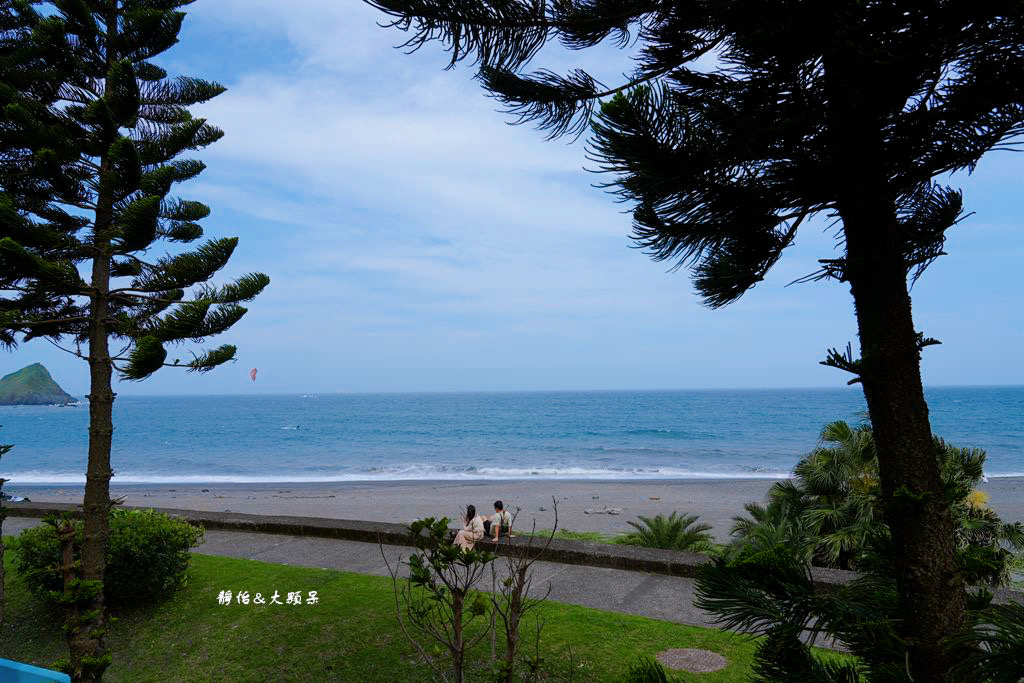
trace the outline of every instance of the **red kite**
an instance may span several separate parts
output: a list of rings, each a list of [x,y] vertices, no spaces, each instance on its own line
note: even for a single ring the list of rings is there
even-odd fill
[[[256,381],[257,372],[257,368],[253,368],[250,372],[250,376],[252,381]]]

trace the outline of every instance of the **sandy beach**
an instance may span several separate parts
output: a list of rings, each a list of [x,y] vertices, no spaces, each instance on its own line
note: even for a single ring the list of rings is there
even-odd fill
[[[745,502],[762,501],[774,480],[762,479],[698,480],[562,480],[436,481],[198,484],[111,485],[112,497],[124,497],[125,505],[276,515],[308,516],[406,523],[425,516],[457,518],[469,502],[482,512],[491,513],[494,500],[502,499],[510,511],[519,508],[518,529],[529,528],[535,520],[538,529],[550,529],[554,522],[552,498],[558,501],[558,526],[563,529],[612,533],[631,530],[627,522],[638,517],[676,512],[700,515],[700,521],[711,525],[716,539],[727,542],[733,517],[742,513]],[[993,478],[979,488],[989,495],[989,503],[1005,521],[1024,521],[1024,478]],[[29,497],[34,502],[81,503],[83,491],[82,486],[18,486],[13,481],[4,488],[7,494]],[[622,509],[618,514],[608,514],[605,509]]]

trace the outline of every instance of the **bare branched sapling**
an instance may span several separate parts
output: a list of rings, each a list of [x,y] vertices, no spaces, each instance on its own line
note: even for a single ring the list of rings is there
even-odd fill
[[[520,628],[524,617],[536,608],[550,595],[552,585],[548,585],[542,596],[531,596],[533,575],[531,570],[535,562],[541,558],[548,549],[558,529],[558,502],[553,496],[554,526],[541,544],[537,542],[535,518],[531,531],[525,542],[511,543],[511,534],[520,511],[518,507],[512,515],[508,536],[503,535],[499,541],[504,543],[501,554],[505,562],[506,576],[500,580],[495,565],[491,565],[493,590],[491,600],[496,621],[500,621],[505,635],[505,651],[498,665],[498,670],[506,683],[512,683],[515,678],[516,659],[520,649]],[[537,639],[537,651],[529,665],[535,676],[540,667],[539,634],[542,623],[538,622]]]
[[[448,519],[425,518],[410,525],[412,544],[417,550],[403,563],[400,558],[393,568],[380,545],[381,552],[393,581],[396,609],[400,629],[439,678],[445,681],[463,682],[466,654],[486,638],[490,629],[472,629],[473,622],[487,613],[487,601],[478,591],[474,596],[474,588],[483,576],[487,565],[495,558],[492,553],[475,549],[466,551],[448,538]],[[426,636],[447,652],[451,660],[450,672],[440,666],[409,629]],[[409,568],[409,580],[399,581],[398,570],[404,564]]]

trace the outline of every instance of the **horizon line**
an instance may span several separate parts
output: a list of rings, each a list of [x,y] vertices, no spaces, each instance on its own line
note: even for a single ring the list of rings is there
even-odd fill
[[[169,397],[264,396],[354,396],[389,395],[441,395],[464,394],[531,394],[554,393],[649,393],[743,391],[804,391],[827,390],[854,390],[853,386],[840,386],[740,387],[696,387],[684,388],[628,389],[481,389],[413,390],[305,391],[249,392],[182,393],[123,393],[115,391],[116,396],[125,398],[138,397],[154,398]],[[924,385],[925,390],[938,389],[1024,388],[1024,384],[984,384],[970,385],[944,384]],[[79,402],[84,402],[84,395]]]

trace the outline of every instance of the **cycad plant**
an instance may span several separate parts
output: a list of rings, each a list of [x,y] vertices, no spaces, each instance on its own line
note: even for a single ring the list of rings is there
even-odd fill
[[[778,503],[773,500],[770,504],[764,505],[754,502],[745,504],[744,508],[749,516],[733,517],[732,535],[740,540],[734,543],[734,547],[747,545],[759,548],[769,548],[781,544],[787,545],[797,557],[809,562],[813,559],[815,549],[814,536],[806,529],[807,521],[797,512],[791,511],[789,502]]]
[[[746,506],[749,517],[734,518],[733,534],[737,539],[736,544],[769,548],[780,542],[788,543],[797,555],[817,565],[846,569],[858,569],[870,535],[889,532],[882,512],[875,445],[871,426],[852,427],[842,420],[828,424],[823,430],[819,445],[798,463],[791,479],[778,482],[770,489],[767,505],[753,503]],[[1010,554],[1007,548],[1024,549],[1024,524],[1004,523],[994,511],[984,505],[984,494],[975,489],[983,477],[984,450],[954,447],[936,437],[934,447],[940,459],[943,483],[953,513],[957,554],[968,578],[975,582],[998,583],[1006,578],[1006,563]]]
[[[866,673],[871,681],[906,681],[905,668],[906,648],[893,629],[897,592],[889,567],[866,574],[849,585],[826,591],[814,583],[809,562],[785,542],[768,546],[744,545],[731,555],[716,558],[702,567],[698,578],[696,606],[714,615],[719,623],[730,630],[759,635],[751,668],[752,680],[759,682],[798,681],[805,683],[854,683]],[[858,659],[854,661],[822,658],[811,648],[822,636],[842,642]]]
[[[851,427],[846,422],[833,422],[824,428],[819,446],[796,465],[792,479],[773,484],[766,505],[749,504],[747,517],[737,518],[732,532],[738,537],[727,553],[701,568],[695,605],[714,614],[725,627],[761,636],[752,669],[756,681],[798,680],[811,682],[908,681],[908,645],[898,633],[897,552],[880,504],[875,444],[870,426]],[[984,503],[984,495],[974,487],[981,481],[985,454],[983,450],[952,447],[937,437],[932,444],[941,466],[943,484],[954,518],[956,555],[960,571],[969,584],[998,584],[1006,579],[1009,547],[1024,548],[1024,526],[1004,523]],[[983,586],[969,596],[973,628],[950,642],[964,661],[974,662],[970,676],[957,674],[951,680],[1018,681],[1020,668],[1009,679],[998,672],[1012,671],[1024,643],[1024,607],[989,607],[991,595]],[[844,587],[827,589],[815,584],[810,570],[815,565],[857,569],[859,576]],[[858,660],[844,663],[818,657],[808,645],[822,635],[846,646]]]
[[[190,114],[188,108],[224,92],[218,84],[191,77],[172,78],[152,60],[176,43],[188,0],[54,0],[51,4],[17,0],[4,4],[0,58],[13,52],[30,58],[3,61],[7,99],[0,141],[6,146],[0,158],[0,178],[6,195],[0,213],[1,341],[8,345],[41,337],[88,362],[90,419],[80,576],[66,582],[67,635],[71,657],[68,667],[74,680],[99,680],[110,659],[102,643],[106,625],[102,587],[110,500],[113,376],[140,381],[167,364],[202,373],[234,358],[235,346],[225,345],[168,362],[166,347],[205,340],[230,328],[247,310],[239,304],[252,299],[270,282],[264,274],[251,273],[219,288],[206,282],[226,264],[237,243],[237,238],[209,239],[190,251],[180,246],[161,256],[156,249],[161,240],[183,246],[203,237],[199,221],[210,213],[202,203],[171,197],[171,186],[197,177],[205,165],[179,156],[217,141],[223,132]]]
[[[1024,677],[1024,605],[1019,602],[1012,602],[1002,605],[997,605],[969,614],[971,626],[953,640],[954,646],[968,648],[961,662],[951,671],[955,679],[964,683],[1010,682],[1017,683]]]
[[[758,636],[751,672],[754,682],[800,681],[804,683],[909,682],[916,679],[907,672],[908,646],[897,632],[895,557],[891,536],[880,527],[867,536],[859,564],[860,574],[847,585],[826,587],[814,583],[809,562],[793,547],[783,542],[768,546],[743,545],[727,556],[715,558],[700,569],[695,606],[714,614],[718,623],[732,630]],[[959,659],[948,680],[969,683],[1019,682],[1024,668],[1024,605],[1014,602],[1002,605],[991,605],[992,594],[982,587],[969,595],[969,628],[947,641]],[[822,656],[810,646],[825,639],[841,645],[856,658],[841,660]]]
[[[655,660],[643,656],[639,661],[631,666],[621,683],[670,683],[663,666]]]
[[[688,515],[680,516],[674,511],[667,518],[661,514],[653,517],[638,516],[639,522],[630,521],[627,523],[636,530],[624,535],[619,542],[647,547],[698,552],[707,552],[713,548],[713,538],[710,533],[711,526],[697,522],[698,515]]]
[[[821,434],[819,446],[796,464],[792,478],[778,482],[770,488],[768,505],[749,504],[746,509],[752,518],[734,518],[733,534],[742,540],[752,541],[759,536],[768,541],[783,537],[800,547],[806,548],[815,564],[849,569],[864,545],[865,538],[874,526],[880,511],[876,453],[870,427],[862,426],[854,428],[841,420],[826,425]]]

